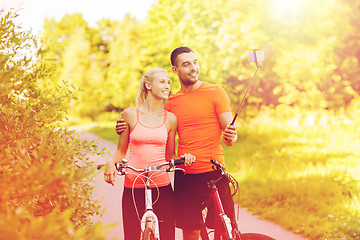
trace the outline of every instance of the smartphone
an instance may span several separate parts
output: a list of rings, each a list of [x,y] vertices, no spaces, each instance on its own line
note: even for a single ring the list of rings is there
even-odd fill
[[[255,62],[259,68],[261,65],[261,61],[262,63],[265,59],[264,52],[263,50],[255,49],[253,51],[249,52],[250,57],[250,61],[253,62]]]

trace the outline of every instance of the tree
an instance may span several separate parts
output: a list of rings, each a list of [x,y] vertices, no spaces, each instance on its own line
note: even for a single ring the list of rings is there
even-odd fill
[[[360,35],[359,31],[360,27],[360,24],[358,20],[358,16],[360,12],[360,3],[357,1],[339,0],[337,5],[333,8],[336,13],[335,21],[341,26],[340,30],[333,39],[334,43],[334,67],[331,76],[331,91],[327,97],[327,98],[331,99],[333,94],[337,95],[334,100],[334,105],[338,107],[342,103],[348,105],[354,97],[360,95],[360,45],[359,47]],[[341,93],[344,97],[340,100],[340,95]]]
[[[106,80],[107,69],[108,65],[107,58],[107,43],[101,38],[100,34],[96,29],[90,28],[80,14],[74,14],[70,15],[66,14],[58,23],[53,19],[46,20],[44,25],[45,29],[42,39],[44,46],[41,52],[41,58],[51,64],[56,65],[54,79],[57,84],[67,80],[75,90],[73,94],[78,97],[72,100],[72,115],[83,117],[88,117],[94,120],[98,113],[106,108],[106,90],[108,87]]]
[[[127,107],[135,104],[135,99],[139,86],[140,79],[147,69],[147,66],[142,66],[142,61],[144,58],[144,47],[142,41],[144,41],[143,34],[143,26],[134,18],[127,14],[124,19],[118,22],[113,22],[112,25],[113,29],[112,40],[109,44],[109,52],[108,56],[109,62],[109,67],[107,77],[107,81],[109,82],[109,86],[107,90],[106,89],[108,105],[114,106],[116,108],[124,109]]]
[[[194,1],[186,0],[181,2],[172,0],[170,1],[158,1],[150,11],[144,28],[144,39],[146,48],[146,66],[159,66],[164,68],[171,73],[170,53],[173,49],[184,45],[190,47],[196,52],[201,68],[201,80],[213,83],[222,83],[221,75],[222,69],[219,68],[219,47],[217,43],[219,37],[221,26],[227,13],[228,1],[212,1],[210,5],[208,1],[202,0]],[[177,79],[174,74],[169,74],[172,80],[172,92],[176,91],[180,86]]]
[[[245,80],[251,76],[247,58],[238,57],[232,53],[244,53],[253,48],[264,49],[266,58],[263,68],[258,75],[246,104],[252,106],[261,107],[261,105],[273,107],[282,104],[293,106],[298,106],[304,109],[334,109],[347,106],[354,97],[354,92],[349,86],[349,80],[345,79],[341,81],[334,73],[340,71],[335,67],[340,65],[336,62],[337,57],[333,50],[341,44],[336,43],[335,39],[341,39],[343,35],[347,36],[350,32],[338,27],[341,21],[347,23],[349,8],[342,5],[340,1],[319,1],[311,3],[304,1],[297,1],[298,5],[284,9],[277,13],[273,5],[276,1],[244,1],[240,2],[232,1],[231,8],[223,26],[220,43],[223,47],[226,66],[224,76],[230,86],[227,90],[235,95],[238,91],[243,91],[249,82]],[[278,1],[281,5],[286,5],[286,1]],[[354,26],[350,22],[344,26]],[[352,33],[357,33],[356,29],[352,28]],[[246,59],[243,63],[240,59]]]

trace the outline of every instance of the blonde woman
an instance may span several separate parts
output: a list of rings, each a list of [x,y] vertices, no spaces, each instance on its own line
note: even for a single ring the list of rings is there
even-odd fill
[[[120,135],[117,150],[110,161],[108,161],[104,175],[105,181],[113,185],[115,180],[116,172],[114,164],[121,161],[125,156],[130,143],[129,164],[137,168],[142,168],[160,163],[177,157],[175,153],[175,137],[177,129],[177,117],[172,113],[165,111],[162,107],[161,101],[168,98],[170,90],[170,80],[167,72],[161,68],[152,68],[145,73],[140,82],[138,94],[136,100],[138,106],[128,108],[123,112],[122,117],[127,124],[125,131]],[[137,212],[141,214],[144,212],[144,184],[142,180],[136,177],[136,173],[125,175],[124,189],[122,202],[124,231],[125,240],[129,240],[140,239],[140,222],[138,218]],[[173,198],[173,192],[168,174],[164,172],[154,174],[151,178],[152,180],[151,187],[159,187],[159,191],[160,197],[153,207],[159,219],[160,237],[167,240],[175,239],[175,224]],[[185,157],[185,164],[189,165],[196,160],[193,155],[187,153],[182,156]],[[134,206],[132,191],[133,185],[135,188],[135,194],[136,206]],[[153,197],[157,198],[157,189],[153,193]]]

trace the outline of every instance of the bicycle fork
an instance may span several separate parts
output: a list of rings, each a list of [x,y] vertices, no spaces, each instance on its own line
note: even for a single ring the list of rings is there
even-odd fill
[[[160,239],[159,226],[158,218],[157,217],[153,211],[152,202],[152,191],[149,184],[149,183],[148,179],[146,182],[145,199],[145,212],[143,216],[142,215],[141,223],[142,235],[143,233],[147,227],[150,227],[153,231],[155,239],[159,240]]]
[[[225,214],[220,198],[220,196],[218,192],[218,190],[213,180],[211,180],[209,184],[211,188],[210,197],[214,201],[215,219],[214,218],[215,224],[215,231],[214,240],[220,240],[222,235],[225,235],[226,239],[227,239],[231,240],[236,239],[232,232],[233,229],[230,218]],[[201,231],[201,235],[202,239],[209,239],[207,235],[205,226],[204,226]]]

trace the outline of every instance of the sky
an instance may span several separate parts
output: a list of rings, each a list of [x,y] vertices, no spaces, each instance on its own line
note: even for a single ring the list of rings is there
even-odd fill
[[[134,16],[139,20],[144,20],[148,11],[155,0],[0,0],[0,8],[7,10],[10,8],[18,8],[19,6],[24,9],[20,11],[20,16],[18,20],[21,24],[21,26],[27,30],[32,29],[34,34],[39,33],[42,29],[44,18],[54,18],[58,21],[67,13],[71,14],[74,13],[81,13],[84,19],[88,22],[91,27],[96,26],[96,22],[102,18],[109,18],[113,20],[121,20],[127,12]]]

